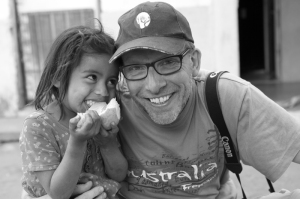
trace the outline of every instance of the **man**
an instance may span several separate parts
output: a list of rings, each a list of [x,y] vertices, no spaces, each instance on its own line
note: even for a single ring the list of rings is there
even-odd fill
[[[122,186],[120,196],[129,199],[145,199],[162,198],[175,199],[190,198],[223,199],[236,198],[236,190],[224,165],[224,152],[219,133],[215,127],[208,113],[204,93],[204,86],[208,72],[201,69],[199,74],[201,54],[199,50],[194,47],[194,42],[189,24],[185,17],[170,5],[162,2],[147,2],[139,5],[122,15],[119,20],[120,30],[116,43],[117,50],[110,62],[121,59],[123,63],[120,69],[125,78],[128,89],[120,96],[123,119],[120,123],[120,141],[129,165],[128,175]],[[284,172],[292,161],[300,163],[300,126],[293,117],[249,83],[226,72],[221,77],[218,86],[219,98],[226,123],[240,158],[246,164],[251,165],[271,180],[276,181]],[[263,198],[296,198],[298,191],[291,193],[287,191],[269,195]],[[95,190],[91,190],[83,194],[80,198],[94,198],[85,195]]]
[[[124,62],[120,69],[126,80],[128,92],[121,96],[123,119],[120,124],[120,135],[123,151],[128,161],[129,166],[128,175],[119,193],[126,198],[134,199],[167,198],[171,199],[180,198],[236,198],[236,191],[224,165],[224,151],[220,140],[220,136],[207,111],[204,90],[207,71],[199,71],[201,54],[199,50],[194,47],[194,42],[189,24],[185,17],[170,5],[162,2],[147,2],[139,5],[127,12],[119,18],[120,31],[116,43],[117,50],[109,62],[120,59]],[[240,157],[245,164],[251,165],[271,180],[276,181],[284,172],[292,161],[300,163],[300,125],[284,110],[249,83],[226,72],[221,77],[218,87],[219,96],[225,121]],[[194,76],[200,76],[199,81],[193,80]]]

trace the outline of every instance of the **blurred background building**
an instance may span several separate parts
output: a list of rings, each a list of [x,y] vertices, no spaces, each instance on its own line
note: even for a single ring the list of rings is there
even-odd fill
[[[195,43],[202,53],[201,67],[215,71],[226,70],[254,83],[259,82],[280,84],[300,82],[300,11],[300,0],[186,0],[182,1],[174,0],[165,0],[184,14],[190,22]],[[94,18],[98,18],[103,23],[105,31],[117,38],[118,28],[117,19],[126,11],[138,4],[144,2],[143,0],[24,0],[0,0],[0,59],[2,63],[0,67],[0,116],[13,116],[32,100],[44,66],[44,61],[51,45],[58,34],[67,28],[78,25],[96,26]]]

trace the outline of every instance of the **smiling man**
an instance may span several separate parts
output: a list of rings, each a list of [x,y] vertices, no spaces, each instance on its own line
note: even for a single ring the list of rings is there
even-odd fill
[[[125,198],[131,199],[176,198],[190,198],[223,199],[236,198],[236,191],[225,167],[224,151],[219,133],[215,127],[208,113],[204,93],[204,87],[208,71],[200,70],[200,62],[201,54],[199,49],[195,48],[191,30],[188,22],[184,16],[170,5],[162,2],[145,2],[127,12],[119,18],[120,31],[116,43],[117,50],[109,62],[121,59],[123,63],[120,69],[125,79],[129,91],[121,95],[122,111],[123,120],[119,124],[122,148],[129,164],[128,175],[119,193]],[[230,74],[224,73],[218,83],[219,98],[226,123],[239,155],[244,163],[252,166],[273,181],[277,180],[284,172],[293,160],[299,163],[300,137],[300,125],[289,114],[248,82]],[[198,76],[197,81],[193,77]]]
[[[151,50],[133,50],[123,55],[124,65],[121,69],[127,81],[130,92],[133,100],[142,107],[144,108],[154,122],[158,124],[168,124],[174,122],[185,105],[186,104],[191,93],[193,80],[189,77],[192,72],[192,67],[187,67],[190,60],[188,59],[191,55],[189,54],[189,48],[181,53],[173,55],[166,54]],[[150,63],[148,66],[143,63]],[[155,75],[160,73],[163,75]],[[178,73],[175,75],[171,74]]]
[[[232,153],[228,147],[228,139],[221,137],[208,112],[204,92],[208,71],[200,70],[200,64],[201,52],[195,47],[189,24],[185,17],[170,5],[162,2],[147,2],[139,5],[122,15],[119,20],[120,30],[116,44],[117,50],[110,60],[122,59],[123,65],[119,67],[126,81],[126,86],[121,85],[125,92],[120,93],[122,119],[119,124],[121,145],[128,162],[128,174],[120,190],[120,197],[128,199],[205,199],[233,199],[237,198],[237,192],[225,166],[224,147],[227,155]],[[244,163],[252,166],[272,181],[276,181],[285,171],[292,161],[300,164],[300,125],[295,119],[251,84],[229,73],[224,73],[218,82],[219,99],[226,124],[240,158]],[[90,185],[77,185],[75,192],[82,193],[77,199],[93,199],[103,190],[90,189]],[[266,196],[260,199],[300,199],[300,189],[291,192],[284,190]],[[103,198],[103,195],[95,198]],[[45,199],[50,197],[39,198]]]

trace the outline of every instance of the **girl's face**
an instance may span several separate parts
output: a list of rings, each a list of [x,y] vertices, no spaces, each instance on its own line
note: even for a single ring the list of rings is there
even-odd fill
[[[77,113],[81,113],[86,111],[93,103],[98,102],[104,102],[108,103],[111,99],[115,97],[116,87],[118,80],[118,66],[115,64],[109,64],[110,55],[106,54],[84,54],[78,66],[73,70],[69,81],[69,85],[63,103],[67,117],[70,118],[74,117]]]

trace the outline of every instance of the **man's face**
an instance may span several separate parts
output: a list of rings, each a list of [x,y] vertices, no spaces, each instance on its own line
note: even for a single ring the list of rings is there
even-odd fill
[[[193,72],[190,52],[182,59],[182,69],[175,73],[170,75],[161,75],[156,72],[153,67],[149,67],[148,76],[144,79],[136,81],[127,80],[127,83],[130,94],[137,104],[144,108],[154,122],[161,125],[169,124],[175,121],[187,102],[192,90],[192,74]],[[124,65],[150,63],[168,56],[171,56],[157,51],[141,49],[137,49],[128,52],[122,55]]]

